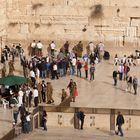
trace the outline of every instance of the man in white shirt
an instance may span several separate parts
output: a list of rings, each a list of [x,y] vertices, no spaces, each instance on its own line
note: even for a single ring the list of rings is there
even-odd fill
[[[20,107],[23,103],[23,96],[24,94],[22,90],[21,91],[21,87],[18,93],[18,104]]]
[[[99,56],[100,62],[102,60],[104,53],[104,47],[105,47],[103,43],[101,41],[98,45],[99,51]]]
[[[38,105],[38,95],[39,95],[38,91],[36,87],[34,87],[33,94],[34,100],[34,104],[36,108]]]
[[[35,72],[32,70],[30,72],[30,77],[32,81],[33,85],[34,86],[36,82],[35,76]]]
[[[59,79],[57,72],[58,68],[56,63],[54,63],[53,66],[53,70],[54,78],[57,77],[55,78]]]
[[[42,41],[38,41],[37,45],[38,55],[38,56],[42,56],[42,54],[43,44],[40,42]]]
[[[36,43],[34,39],[33,42],[31,44],[31,48],[32,50],[31,55],[34,56],[35,54],[36,47]]]
[[[75,74],[75,70],[76,62],[77,61],[75,57],[73,57],[71,61],[71,70],[70,68],[71,75],[74,75]]]
[[[118,68],[119,75],[119,79],[121,82],[123,78],[124,68],[123,64],[120,64]]]
[[[72,65],[75,66],[76,66],[76,60],[75,56],[72,60]]]
[[[92,43],[94,42],[90,42],[89,45],[89,49],[90,53],[89,54],[93,52],[94,52],[94,48],[97,47]]]
[[[51,55],[55,56],[54,55],[54,53],[56,46],[56,45],[53,40],[52,43],[50,45],[51,51]]]

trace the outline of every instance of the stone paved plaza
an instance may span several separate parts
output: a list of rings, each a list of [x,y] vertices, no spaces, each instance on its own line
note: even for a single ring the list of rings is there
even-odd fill
[[[61,127],[57,128],[49,127],[47,132],[40,129],[36,130],[32,133],[27,135],[23,134],[20,136],[14,139],[15,140],[33,140],[31,139],[38,140],[139,140],[140,138],[139,132],[137,131],[126,131],[124,137],[117,136],[112,133],[105,131],[97,130],[93,129],[89,129],[79,130],[71,128],[63,128]]]
[[[2,137],[8,133],[12,128],[12,119],[13,121],[12,116],[12,110],[6,109],[6,110],[1,107],[0,108],[0,140],[1,138]]]
[[[116,53],[119,57],[123,57],[126,53],[127,56],[133,53],[135,56],[135,50],[140,50],[140,0],[131,1],[133,0],[0,0],[0,15],[1,19],[0,26],[0,54],[5,45],[11,48],[13,44],[17,45],[20,43],[24,50],[27,58],[29,57],[30,44],[34,39],[36,43],[40,40],[43,44],[43,55],[46,56],[50,42],[54,40],[56,44],[56,50],[59,50],[67,39],[70,43],[70,51],[81,39],[84,49],[83,55],[85,53],[86,47],[91,40],[95,45],[102,41],[105,45],[105,50],[109,52],[111,56],[110,61],[103,61],[95,66],[96,68],[94,81],[86,80],[83,67],[82,69],[82,78],[68,75],[57,80],[45,79],[46,82],[51,82],[54,90],[53,92],[54,104],[50,105],[41,103],[42,106],[56,106],[60,104],[61,100],[61,91],[64,87],[68,93],[67,85],[72,78],[77,84],[79,94],[76,98],[76,102],[69,105],[73,107],[102,108],[117,109],[129,109],[126,123],[128,128],[132,128],[140,129],[139,125],[140,121],[137,110],[140,110],[140,63],[135,67],[131,65],[129,74],[133,77],[136,75],[139,82],[137,95],[134,95],[133,89],[131,93],[126,91],[127,85],[126,81],[119,81],[116,87],[113,86],[113,82],[112,73],[114,69],[118,71],[118,67],[113,65],[113,59]],[[75,130],[71,128],[57,128],[57,126],[54,128],[50,126],[47,133],[39,129],[28,135],[23,134],[16,139],[23,140],[32,140],[30,139],[39,140],[65,140],[78,139],[113,140],[117,140],[122,139],[127,140],[140,140],[140,134],[136,132],[127,131],[124,138],[120,138],[110,134],[110,133],[94,129],[87,128],[82,131]],[[0,138],[8,132],[12,127],[12,110],[0,108]],[[22,76],[23,74],[23,69],[19,62],[19,58],[16,58],[14,66],[15,66],[14,74]],[[110,114],[107,114],[108,122],[105,122],[109,125],[111,119]],[[2,65],[0,62],[0,72],[2,69]],[[50,118],[47,123],[52,123]],[[57,117],[51,120],[58,118],[58,114],[55,114]],[[103,122],[104,124],[104,119],[99,118]],[[6,67],[8,70],[8,61]],[[34,105],[33,100],[31,105]],[[136,110],[134,112],[130,109]],[[33,107],[29,110],[32,111]]]
[[[104,61],[96,65],[95,80],[91,82],[90,80],[85,80],[85,74],[83,69],[82,74],[82,78],[80,78],[76,76],[69,76],[61,78],[58,80],[54,80],[46,79],[46,81],[51,81],[54,89],[54,95],[55,103],[56,105],[60,103],[61,97],[61,89],[64,88],[69,92],[68,88],[67,90],[66,88],[71,78],[75,80],[77,84],[79,95],[76,99],[76,103],[71,103],[71,106],[78,107],[85,107],[110,108],[114,108],[133,109],[140,109],[140,101],[139,86],[138,89],[138,93],[135,97],[133,94],[133,90],[132,89],[132,93],[126,92],[127,85],[125,81],[118,81],[118,83],[117,87],[113,87],[113,82],[112,73],[114,69],[118,70],[118,67],[114,66],[113,62],[113,58],[112,58],[108,61]],[[131,65],[129,74],[133,76],[136,75],[140,81],[140,75],[139,71],[140,69],[140,65],[135,66],[137,67],[132,66]],[[129,50],[128,48],[128,53],[126,50],[126,54],[131,54],[129,53],[134,52],[134,49]],[[119,56],[123,56],[124,52],[119,50],[118,51]],[[113,56],[116,49],[112,49],[112,56]]]
[[[113,83],[112,73],[114,69],[118,70],[118,67],[113,65],[114,59],[115,58],[113,58],[116,53],[121,57],[125,54],[129,55],[133,53],[134,55],[135,53],[135,49],[137,48],[132,48],[128,47],[127,49],[123,47],[123,48],[117,47],[119,48],[114,48],[106,47],[108,48],[104,48],[109,51],[111,55],[111,59],[108,61],[103,60],[102,62],[96,65],[95,80],[91,82],[90,79],[89,81],[90,76],[87,81],[84,77],[85,77],[84,69],[82,67],[82,78],[77,77],[76,75],[74,76],[69,76],[63,77],[58,80],[45,79],[46,82],[50,81],[51,82],[54,89],[53,96],[55,101],[55,105],[58,105],[61,101],[61,89],[64,88],[69,94],[69,89],[68,91],[67,86],[71,78],[74,79],[74,80],[77,84],[79,95],[76,99],[76,103],[71,103],[71,106],[76,107],[89,107],[94,108],[92,107],[103,108],[109,108],[136,109],[140,109],[140,93],[139,95],[140,88],[139,90],[140,86],[138,88],[138,93],[135,97],[133,94],[133,90],[132,89],[132,93],[126,92],[126,90],[127,86],[126,81],[118,81],[118,85],[114,88]],[[129,74],[132,76],[136,75],[137,76],[139,81],[140,81],[140,74],[139,69],[140,71],[140,65],[139,63],[136,67],[132,66],[131,65]],[[20,65],[19,61],[17,58],[15,65],[16,69],[15,73],[19,75],[23,74],[22,69]]]
[[[59,104],[61,100],[61,88],[65,88],[69,94],[69,92],[66,88],[71,78],[75,81],[76,81],[78,89],[79,95],[76,99],[76,102],[71,104],[72,107],[84,107],[97,108],[101,108],[132,109],[140,109],[140,95],[139,93],[140,89],[138,86],[138,93],[136,96],[131,93],[125,91],[127,85],[125,81],[119,82],[118,83],[117,87],[113,87],[112,71],[117,68],[117,67],[113,65],[113,57],[116,52],[121,56],[123,56],[123,54],[128,54],[133,53],[135,49],[134,48],[125,50],[125,48],[123,48],[117,51],[117,49],[115,48],[107,48],[111,53],[112,58],[108,61],[103,61],[100,63],[96,65],[95,80],[91,82],[92,81],[84,79],[84,71],[82,71],[82,78],[80,78],[76,76],[68,76],[61,78],[58,79],[60,80],[54,80],[46,79],[46,82],[51,81],[54,89],[53,97],[54,97],[55,102],[53,106]],[[79,139],[83,139],[79,136],[82,135],[84,136],[82,137],[92,137],[96,136],[97,137],[96,139],[102,140],[109,140],[113,139],[116,140],[119,138],[115,136],[108,136],[108,135],[104,137],[104,133],[100,133],[100,136],[98,136],[94,135],[94,131],[92,134],[92,130],[84,130],[84,134],[76,131],[76,136],[78,133]],[[1,134],[2,136],[12,128],[12,116],[7,122],[7,119],[4,123],[4,116],[1,120],[2,124],[6,125],[5,129],[2,129]],[[54,136],[59,139],[56,135],[60,135],[61,140],[66,139],[67,135],[63,137],[61,137],[62,136],[61,131],[66,130],[64,129],[60,129],[60,133],[56,133],[59,131],[55,129],[57,128],[52,128],[50,132],[48,130],[49,137],[53,139],[53,133],[54,131]],[[139,71],[140,67],[138,64],[136,67],[131,66],[131,68],[130,75],[134,76],[136,74],[139,80],[140,75]],[[16,68],[16,74],[21,75],[22,73],[22,69],[19,63],[18,59],[17,59],[15,64]],[[38,133],[34,132],[31,135],[32,139],[32,135],[35,139],[37,134],[39,136],[42,134],[46,135],[47,134],[41,131],[38,131]],[[5,116],[7,116],[7,114],[11,116],[11,112],[6,111],[7,113],[2,108],[1,113]],[[69,129],[65,131],[71,130],[69,131],[73,134],[75,134],[74,130],[70,128],[66,128]],[[39,140],[43,140],[44,136],[42,139]],[[27,136],[28,137],[27,138],[31,136]]]

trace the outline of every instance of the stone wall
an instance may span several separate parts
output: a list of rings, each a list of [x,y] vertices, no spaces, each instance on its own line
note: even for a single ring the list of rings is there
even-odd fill
[[[109,132],[110,128],[110,115],[104,114],[86,114],[86,115],[84,123],[84,127],[90,128],[94,128],[102,130],[108,130]],[[47,124],[48,126],[67,127],[74,127],[74,114],[72,113],[65,113],[51,112],[46,113],[48,114],[48,119]],[[139,121],[140,116],[134,116],[124,115],[125,123],[123,126],[124,129],[127,130],[140,130],[140,126],[138,125],[137,125]],[[115,119],[116,121],[117,116],[116,114]]]
[[[2,21],[0,24],[6,31],[5,35],[8,42],[23,42],[28,44],[32,39],[41,40],[46,43],[51,40],[55,40],[60,43],[66,40],[77,41],[81,40],[86,41],[93,41],[95,42],[102,41],[106,43],[106,46],[124,46],[122,45],[138,47],[140,43],[140,1],[136,0],[132,2],[132,0],[5,0],[1,0],[1,5],[0,15],[2,15]],[[3,32],[0,29],[0,34]]]

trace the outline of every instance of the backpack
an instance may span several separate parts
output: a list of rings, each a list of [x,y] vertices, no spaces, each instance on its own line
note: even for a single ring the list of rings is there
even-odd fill
[[[80,69],[82,68],[82,64],[80,62],[78,65],[79,70]]]

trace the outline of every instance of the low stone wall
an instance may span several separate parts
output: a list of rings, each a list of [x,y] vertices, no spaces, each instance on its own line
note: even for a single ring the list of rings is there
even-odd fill
[[[68,127],[74,127],[74,113],[78,111],[79,110],[83,110],[85,113],[86,114],[84,126],[86,127],[90,127],[98,129],[109,130],[115,130],[116,128],[116,119],[118,111],[121,111],[122,115],[123,114],[125,121],[123,128],[127,130],[140,130],[139,122],[140,118],[140,110],[136,110],[120,109],[112,109],[94,108],[83,108],[65,107],[56,107],[40,106],[39,109],[41,113],[41,110],[46,110],[48,113],[48,118],[47,125],[51,126],[55,126],[59,127],[63,126]]]
[[[1,140],[12,140],[15,136],[15,129],[14,128],[10,130],[6,135],[1,138]]]

